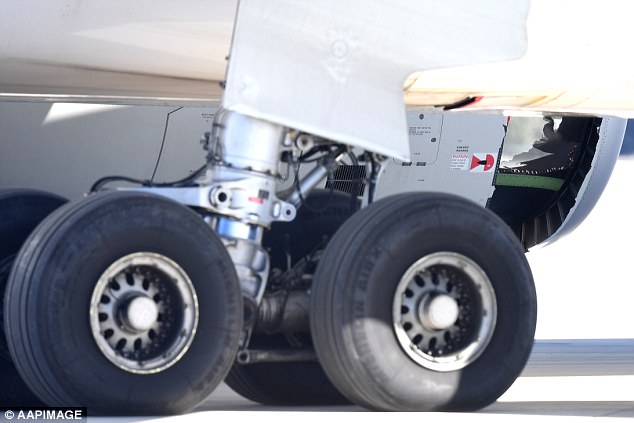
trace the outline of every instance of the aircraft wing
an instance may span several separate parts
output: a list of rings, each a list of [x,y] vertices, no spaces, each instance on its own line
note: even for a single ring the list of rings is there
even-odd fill
[[[237,0],[210,1],[190,0],[175,2],[140,0],[133,3],[117,0],[105,3],[97,1],[73,2],[53,0],[42,3],[36,0],[9,0],[0,5],[0,99],[32,99],[54,101],[76,101],[117,103],[188,104],[208,104],[219,99],[222,93],[219,83],[224,77],[237,5]]]
[[[631,116],[634,109],[634,67],[624,55],[634,31],[627,20],[634,5],[614,0],[597,2],[569,0],[554,3],[542,0],[468,2],[464,0],[406,2],[365,1],[361,2],[271,0],[266,2],[250,0],[234,1],[209,1],[189,0],[176,4],[141,0],[131,5],[120,0],[107,3],[92,1],[71,4],[63,1],[13,0],[5,3],[0,18],[0,89],[1,99],[27,99],[116,103],[208,104],[224,96],[224,107],[359,146],[403,158],[407,157],[403,104],[441,109],[461,107],[476,110],[523,110]],[[232,47],[231,60],[227,70],[227,57]],[[226,92],[220,85],[226,79]]]
[[[566,0],[553,3],[543,0],[472,3],[463,1],[415,3],[347,2],[345,6],[323,0],[318,2],[242,2],[242,9],[257,7],[262,13],[256,17],[255,24],[276,33],[286,43],[276,46],[267,34],[255,31],[254,21],[247,23],[259,37],[257,49],[283,48],[288,57],[280,66],[294,69],[299,60],[322,59],[315,43],[307,43],[292,56],[289,43],[309,42],[307,37],[292,39],[299,30],[312,31],[327,39],[346,37],[366,54],[382,58],[386,67],[409,61],[413,71],[401,80],[407,104],[431,106],[454,104],[466,98],[481,98],[470,107],[485,108],[493,107],[593,111],[626,114],[632,107],[634,80],[631,63],[625,54],[634,31],[628,21],[634,5],[616,0],[601,2]],[[3,3],[0,18],[0,92],[2,97],[94,100],[200,102],[219,99],[222,92],[217,83],[224,80],[238,2],[234,0],[187,0],[177,3],[138,0],[132,5],[121,0],[105,3],[93,1],[71,3],[64,1],[9,0]],[[500,56],[495,63],[482,55],[485,46],[477,45],[488,34],[509,45],[525,39],[526,47],[512,58]],[[429,70],[429,51],[450,53],[461,58],[460,62],[435,63]],[[503,33],[495,32],[491,22],[502,25]],[[346,72],[333,66],[326,72]],[[389,43],[397,47],[385,51]],[[303,83],[311,79],[305,73]]]

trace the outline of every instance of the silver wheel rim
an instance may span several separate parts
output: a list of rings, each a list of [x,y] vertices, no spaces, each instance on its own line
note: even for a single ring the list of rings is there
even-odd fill
[[[196,333],[199,315],[198,300],[192,283],[186,273],[177,263],[162,255],[149,252],[139,252],[122,257],[110,265],[100,277],[93,291],[90,306],[90,322],[92,334],[100,350],[107,359],[119,368],[128,372],[140,374],[149,374],[161,372],[177,363],[189,349]]]
[[[497,304],[492,283],[482,268],[469,258],[460,254],[451,252],[438,252],[424,257],[412,264],[403,275],[396,289],[393,304],[393,321],[395,334],[400,345],[409,358],[421,366],[432,370],[446,372],[462,369],[478,358],[486,348],[494,332],[497,314]]]

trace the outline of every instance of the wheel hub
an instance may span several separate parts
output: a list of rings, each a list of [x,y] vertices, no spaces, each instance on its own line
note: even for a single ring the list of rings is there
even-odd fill
[[[460,312],[456,299],[446,294],[437,294],[427,293],[420,302],[419,309],[419,319],[421,323],[426,329],[434,331],[442,330],[451,328],[456,322]]]
[[[441,371],[454,371],[465,367],[476,359],[484,351],[494,332],[497,313],[497,305],[492,284],[486,273],[474,262],[467,257],[453,252],[440,252],[425,256],[410,266],[401,279],[396,289],[393,304],[393,321],[395,334],[400,345],[406,354],[419,365],[432,370]]]
[[[198,321],[198,302],[192,283],[183,269],[175,262],[160,254],[144,252],[122,257],[107,268],[98,281],[91,298],[90,317],[92,334],[100,350],[107,359],[121,369],[133,373],[148,374],[160,372],[174,365],[187,352],[196,332]]]
[[[141,333],[150,329],[156,324],[159,314],[159,308],[156,302],[147,296],[143,295],[138,295],[131,299],[128,304],[125,305],[120,312],[122,316],[122,320],[125,324],[126,328],[135,333]]]

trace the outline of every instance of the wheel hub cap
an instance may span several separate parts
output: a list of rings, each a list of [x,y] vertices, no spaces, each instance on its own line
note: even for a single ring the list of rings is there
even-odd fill
[[[122,311],[123,319],[131,330],[135,332],[142,332],[147,331],[153,327],[157,321],[159,310],[158,305],[153,300],[146,296],[139,295],[131,300],[127,306]]]
[[[459,310],[457,302],[454,298],[445,294],[432,295],[434,294],[426,294],[420,303],[419,310],[419,318],[422,325],[427,329],[437,331],[451,328],[457,321],[459,314]]]

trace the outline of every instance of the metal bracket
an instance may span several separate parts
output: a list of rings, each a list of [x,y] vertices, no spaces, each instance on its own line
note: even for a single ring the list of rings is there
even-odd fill
[[[245,223],[261,225],[268,227],[273,221],[292,221],[296,215],[296,209],[293,204],[279,199],[272,190],[263,189],[261,185],[255,187],[252,179],[246,178],[241,180],[219,182],[211,185],[199,187],[180,187],[176,188],[164,187],[130,188],[118,188],[122,190],[129,190],[147,192],[169,198],[184,205],[202,208],[214,214],[232,217]]]

